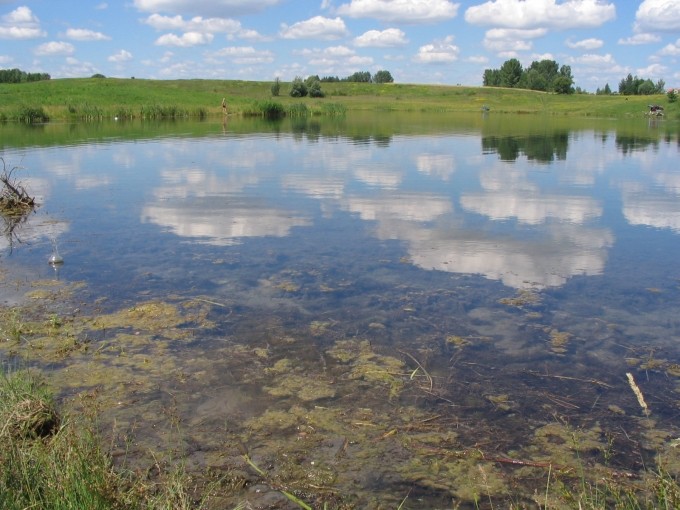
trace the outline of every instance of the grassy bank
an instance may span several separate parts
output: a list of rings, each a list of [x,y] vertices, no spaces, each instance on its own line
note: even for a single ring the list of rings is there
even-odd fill
[[[96,430],[96,414],[65,415],[60,413],[47,387],[26,369],[9,373],[0,373],[0,508],[8,510],[31,509],[171,509],[204,508],[205,500],[192,495],[192,480],[179,468],[164,474],[157,480],[113,466],[111,457]]]
[[[52,80],[19,84],[0,84],[0,120],[44,121],[86,120],[104,118],[148,118],[222,115],[221,100],[226,97],[229,115],[261,115],[275,102],[286,112],[299,112],[302,104],[309,114],[336,113],[340,111],[428,111],[455,112],[478,111],[486,106],[493,112],[585,116],[615,118],[645,115],[651,102],[666,107],[666,118],[677,120],[680,116],[678,103],[669,104],[666,96],[624,96],[560,95],[524,90],[483,87],[421,85],[413,84],[323,83],[324,98],[293,98],[288,95],[290,83],[282,83],[280,96],[272,97],[271,82],[253,82],[234,80],[157,80],[97,78]]]

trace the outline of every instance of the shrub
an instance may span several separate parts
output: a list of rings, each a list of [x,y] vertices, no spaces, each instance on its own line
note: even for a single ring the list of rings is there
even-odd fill
[[[26,106],[22,106],[17,114],[17,119],[21,122],[30,123],[47,122],[49,121],[49,117],[42,107]]]
[[[313,80],[308,86],[308,93],[310,97],[320,98],[325,96],[324,92],[321,89],[321,84],[319,80]]]
[[[303,97],[307,96],[308,92],[307,86],[301,77],[296,77],[292,83],[290,94],[291,97]]]
[[[271,87],[271,91],[272,95],[276,97],[279,96],[281,87],[281,83],[279,78],[277,77]]]

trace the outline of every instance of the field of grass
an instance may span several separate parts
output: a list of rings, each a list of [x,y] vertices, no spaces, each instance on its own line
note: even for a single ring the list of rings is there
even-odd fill
[[[559,95],[525,90],[482,87],[403,84],[378,84],[343,82],[321,84],[325,98],[292,98],[288,94],[290,83],[282,83],[280,95],[272,98],[271,82],[253,82],[233,80],[162,80],[95,78],[60,79],[20,84],[0,84],[0,120],[28,120],[29,116],[37,120],[83,120],[105,118],[149,118],[222,115],[221,100],[226,97],[230,114],[261,115],[265,103],[280,103],[287,112],[303,103],[311,114],[329,112],[329,105],[338,105],[342,111],[391,111],[454,112],[479,111],[484,107],[502,113],[542,113],[560,115],[618,118],[645,115],[651,102],[666,107],[666,118],[677,120],[680,116],[680,105],[669,103],[666,96],[631,96]],[[339,111],[333,106],[330,111]]]

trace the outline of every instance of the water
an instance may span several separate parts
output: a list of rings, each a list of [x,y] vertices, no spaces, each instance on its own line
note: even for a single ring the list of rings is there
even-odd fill
[[[516,117],[384,114],[270,123],[233,119],[227,124],[198,123],[50,126],[24,133],[24,127],[2,126],[5,163],[23,166],[22,181],[42,205],[3,240],[1,294],[8,307],[43,299],[29,314],[64,318],[67,342],[43,336],[29,345],[3,347],[7,356],[21,354],[49,371],[64,398],[76,406],[95,398],[117,448],[128,449],[131,463],[153,450],[172,459],[185,457],[191,469],[224,472],[237,490],[224,492],[225,505],[247,500],[260,505],[290,504],[276,488],[286,486],[309,501],[395,509],[405,497],[419,507],[467,506],[483,494],[486,502],[531,502],[535,492],[544,493],[550,465],[568,482],[579,467],[633,477],[659,453],[677,470],[679,365],[680,241],[680,146],[676,126],[639,119],[625,123]],[[262,481],[243,463],[243,448],[272,478]],[[632,374],[645,398],[646,414],[625,374]],[[64,264],[46,263],[57,248]]]

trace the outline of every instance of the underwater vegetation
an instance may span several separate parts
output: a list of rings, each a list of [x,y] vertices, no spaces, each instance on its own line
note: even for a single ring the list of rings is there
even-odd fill
[[[311,320],[295,331],[282,328],[277,318],[260,319],[261,329],[246,338],[237,326],[244,311],[232,303],[178,295],[138,302],[125,308],[107,310],[107,300],[94,300],[87,310],[74,306],[84,287],[44,281],[34,283],[24,304],[0,309],[0,345],[5,359],[25,360],[55,388],[59,404],[72,416],[96,414],[97,432],[103,441],[90,455],[108,457],[111,467],[99,472],[106,486],[110,477],[153,471],[157,477],[171,478],[173,473],[184,473],[182,490],[205,508],[237,508],[241,505],[302,508],[434,508],[438,507],[647,508],[679,502],[680,449],[677,428],[654,408],[642,409],[632,389],[626,390],[630,399],[611,400],[615,379],[532,371],[494,368],[484,354],[490,340],[462,329],[445,331],[438,342],[426,334],[419,343],[390,348],[370,342],[370,332],[383,334],[388,319],[370,323],[366,335],[347,336],[337,320]],[[35,409],[22,424],[1,424],[4,430],[30,437],[54,434],[63,421],[47,399],[40,405],[14,404],[12,412]],[[526,320],[545,341],[546,355],[561,360],[576,338],[559,327],[547,327],[533,315]],[[680,376],[671,363],[630,357],[626,369],[632,373],[638,365],[659,372],[672,387]],[[518,314],[534,314],[541,303],[538,297],[522,293],[500,305]],[[397,315],[408,317],[426,296],[413,296]],[[576,393],[595,403],[585,410]],[[294,291],[288,286],[275,289],[285,295]],[[525,420],[527,413],[545,418]],[[640,394],[650,387],[636,385]]]

